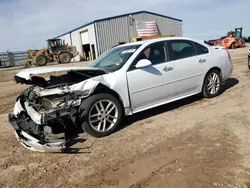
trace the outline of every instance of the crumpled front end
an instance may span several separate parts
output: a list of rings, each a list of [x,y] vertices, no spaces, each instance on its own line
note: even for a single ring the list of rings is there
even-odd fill
[[[78,110],[82,100],[90,94],[90,87],[84,92],[72,92],[69,90],[66,92],[65,88],[44,89],[39,87],[33,87],[23,92],[17,99],[14,108],[13,113],[9,113],[9,121],[15,130],[15,134],[18,139],[26,148],[37,151],[46,152],[62,152],[66,147],[67,142],[83,131],[78,121]],[[78,88],[76,84],[74,88]]]
[[[21,96],[17,101],[14,107],[14,112],[8,114],[9,121],[13,127],[15,132],[15,136],[22,145],[28,149],[36,151],[45,152],[62,152],[66,147],[66,143],[69,138],[67,134],[67,128],[66,123],[73,123],[70,117],[70,113],[61,114],[57,114],[57,116],[53,116],[53,114],[47,115],[49,114],[44,114],[37,112],[31,104],[24,100],[24,96]]]
[[[9,122],[13,125],[15,132],[14,132],[17,139],[25,148],[35,151],[46,152],[62,152],[65,148],[65,144],[67,143],[63,140],[64,141],[52,142],[54,143],[45,142],[36,138],[33,136],[22,130],[19,125],[21,124],[19,123],[25,123],[25,120],[23,121],[18,120],[14,115],[13,113],[10,113],[8,119],[9,117]]]
[[[26,148],[37,151],[46,152],[60,152],[66,149],[67,142],[83,131],[81,127],[81,122],[78,122],[78,110],[83,100],[92,94],[99,83],[99,82],[90,78],[104,74],[105,72],[98,70],[72,70],[64,74],[56,76],[51,76],[48,81],[41,77],[34,76],[30,79],[28,74],[20,73],[15,76],[15,81],[17,82],[34,85],[25,90],[17,97],[13,113],[9,113],[9,121],[15,130],[15,134],[18,139]],[[47,72],[46,68],[43,72]]]

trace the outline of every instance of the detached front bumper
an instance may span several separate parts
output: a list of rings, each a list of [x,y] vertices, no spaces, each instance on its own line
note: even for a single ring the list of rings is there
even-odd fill
[[[17,118],[16,117],[13,113],[9,113],[8,115],[9,123],[13,126],[15,135],[18,141],[26,148],[34,151],[45,152],[60,152],[64,151],[66,142],[64,141],[49,143],[47,142],[43,143],[39,140],[33,136],[22,130],[19,125],[21,122],[26,120],[21,120]]]

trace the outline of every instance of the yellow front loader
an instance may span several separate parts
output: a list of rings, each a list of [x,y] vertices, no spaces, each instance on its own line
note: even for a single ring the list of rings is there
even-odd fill
[[[67,45],[63,44],[61,39],[49,39],[48,38],[47,43],[48,48],[44,48],[39,50],[32,50],[30,49],[28,50],[29,58],[26,62],[25,65],[25,67],[29,67],[33,65],[39,66],[43,66],[47,65],[48,62],[69,63],[70,62],[72,58],[76,57],[79,53],[77,51],[76,47],[74,46]]]

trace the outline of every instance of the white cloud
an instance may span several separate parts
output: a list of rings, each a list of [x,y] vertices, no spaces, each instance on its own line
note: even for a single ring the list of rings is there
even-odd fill
[[[219,33],[224,36],[227,31],[243,25],[243,32],[248,31],[250,36],[250,27],[248,21],[250,14],[249,10],[250,4],[249,0],[240,0],[236,1],[230,0],[225,1],[213,0],[154,0],[156,1],[132,0],[121,1],[115,0],[57,0],[12,0],[0,1],[0,51],[4,51],[8,49],[13,50],[25,50],[28,48],[40,48],[46,46],[46,39],[56,36],[93,20],[96,19],[131,12],[142,10],[147,10],[179,18],[184,20],[183,25],[184,35],[192,36],[200,38],[206,37],[213,37]]]

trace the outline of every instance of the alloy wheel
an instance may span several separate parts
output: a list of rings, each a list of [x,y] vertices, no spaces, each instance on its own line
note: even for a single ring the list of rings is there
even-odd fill
[[[114,127],[118,119],[118,109],[115,103],[110,100],[106,99],[105,100],[101,100],[96,102],[92,107],[89,113],[89,123],[92,128],[96,131],[101,132],[105,132],[111,129]]]
[[[213,95],[217,93],[220,87],[220,79],[218,74],[217,76],[217,74],[213,72],[214,73],[211,73],[208,77],[208,81],[209,81],[207,85],[207,89],[209,93]]]

